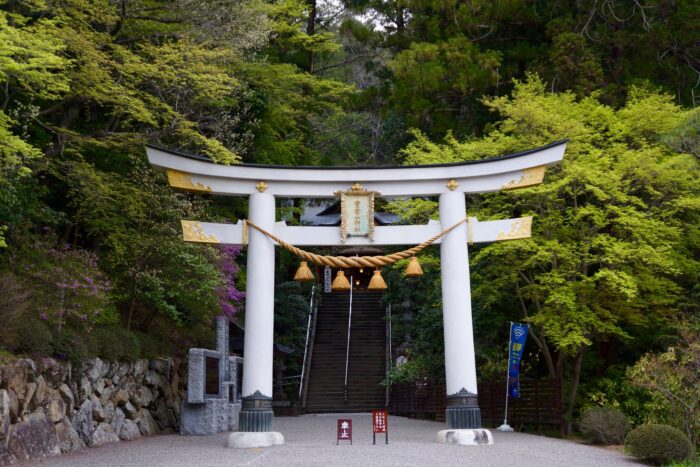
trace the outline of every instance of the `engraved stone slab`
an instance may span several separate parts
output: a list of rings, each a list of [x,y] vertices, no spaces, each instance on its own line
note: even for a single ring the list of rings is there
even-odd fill
[[[189,350],[187,401],[192,404],[203,403],[210,398],[222,398],[226,393],[226,388],[222,391],[223,383],[226,375],[221,373],[220,364],[222,359],[220,352],[204,349],[198,349],[194,348]]]
[[[204,365],[205,349],[189,349],[188,378],[187,400],[190,404],[205,403],[204,390],[204,373],[205,369]]]

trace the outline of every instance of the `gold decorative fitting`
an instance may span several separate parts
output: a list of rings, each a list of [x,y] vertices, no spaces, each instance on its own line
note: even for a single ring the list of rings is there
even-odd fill
[[[265,182],[261,180],[256,185],[256,189],[261,193],[265,192],[268,187],[268,186]]]
[[[504,190],[507,190],[531,186],[539,184],[543,182],[546,167],[544,166],[539,166],[522,170],[522,175],[517,179],[513,179],[500,188]]]
[[[452,179],[446,184],[447,188],[451,191],[453,191],[460,185],[454,179]]]
[[[199,222],[191,221],[181,220],[181,224],[183,232],[183,240],[188,242],[211,243],[220,243],[219,239],[214,235],[207,235],[204,230],[203,226]]]
[[[510,229],[507,233],[502,231],[497,235],[496,239],[497,241],[518,239],[526,238],[530,238],[531,236],[532,217],[524,217],[514,221],[511,225]]]
[[[171,187],[197,192],[210,192],[212,191],[211,187],[205,185],[199,182],[195,183],[192,180],[190,175],[186,173],[170,169],[167,169],[166,174],[167,172],[168,181]]]

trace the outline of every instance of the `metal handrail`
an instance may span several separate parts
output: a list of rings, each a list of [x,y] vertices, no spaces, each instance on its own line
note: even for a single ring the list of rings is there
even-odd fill
[[[351,331],[352,311],[353,289],[353,277],[351,274],[350,279],[350,285],[349,306],[348,325],[347,338],[346,357],[345,368],[344,391],[344,402],[348,403],[348,375],[349,357],[350,345]]]
[[[386,308],[386,323],[385,327],[386,339],[386,346],[385,353],[386,351],[385,366],[385,379],[388,378],[389,372],[393,366],[392,343],[392,323],[391,319],[392,315],[392,310],[391,303],[389,303]],[[390,387],[387,383],[385,393],[385,403],[388,408],[390,399]]]
[[[305,382],[305,375],[307,360],[309,349],[309,339],[311,330],[312,322],[312,317],[315,317],[315,300],[316,284],[313,284],[311,294],[309,311],[307,321],[306,339],[305,344],[304,354],[301,373],[300,377],[299,392],[299,399],[301,402],[302,393]]]

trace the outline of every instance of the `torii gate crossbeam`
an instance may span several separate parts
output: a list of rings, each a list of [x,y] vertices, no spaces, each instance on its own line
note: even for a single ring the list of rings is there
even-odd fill
[[[542,183],[546,167],[562,161],[567,141],[558,142],[520,153],[478,161],[420,166],[382,167],[304,167],[266,166],[245,164],[226,166],[215,164],[204,158],[174,152],[154,146],[147,146],[148,158],[152,165],[166,170],[171,187],[197,192],[249,196],[249,221],[295,245],[386,245],[417,244],[463,219],[466,213],[465,194],[521,188]],[[530,237],[532,217],[525,218],[480,222],[473,218],[448,233],[440,240],[447,399],[446,415],[448,430],[440,431],[443,441],[474,444],[493,441],[488,430],[481,430],[480,410],[478,406],[469,278],[468,244]],[[254,447],[284,442],[280,434],[272,432],[272,363],[274,308],[274,241],[252,228],[249,232],[247,272],[245,358],[242,393],[243,402],[238,433],[231,434],[234,447]],[[294,227],[275,221],[275,196],[328,198],[358,182],[370,190],[381,192],[382,196],[439,196],[440,221],[424,225],[375,227],[374,239],[351,237],[341,244],[340,228],[330,227]],[[220,224],[183,220],[183,237],[185,241],[239,245],[242,241],[242,224]]]

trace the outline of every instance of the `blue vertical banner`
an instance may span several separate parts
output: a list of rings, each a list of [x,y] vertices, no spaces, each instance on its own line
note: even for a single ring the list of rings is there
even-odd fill
[[[509,396],[513,398],[520,398],[520,393],[519,378],[520,364],[529,329],[528,325],[524,325],[517,323],[511,323],[511,327],[509,349],[508,392]]]

